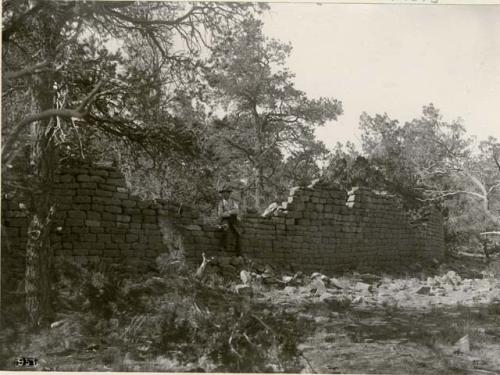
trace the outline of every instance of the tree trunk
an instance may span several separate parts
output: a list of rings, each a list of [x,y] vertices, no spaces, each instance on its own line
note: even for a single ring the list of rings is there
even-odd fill
[[[51,269],[53,256],[50,244],[51,218],[54,207],[51,196],[55,172],[59,164],[56,145],[53,137],[55,119],[48,119],[31,124],[29,133],[30,137],[30,154],[28,170],[32,190],[28,199],[27,205],[29,222],[26,249],[25,291],[26,295],[26,308],[30,327],[37,328],[46,323],[52,314],[51,307]],[[40,112],[48,109],[55,108],[55,92],[53,86],[55,82],[53,73],[49,71],[43,74],[34,75],[31,95],[33,113]],[[48,47],[43,49],[47,54],[41,57],[50,62],[55,54],[52,48],[53,41],[46,41]],[[42,25],[49,29],[46,35],[52,35],[49,33],[52,25]]]
[[[255,197],[255,207],[260,213],[263,209],[263,201],[264,189],[263,172],[262,167],[258,167],[256,172],[256,176]]]
[[[54,172],[58,164],[54,145],[51,136],[50,123],[44,124],[37,123],[32,129],[33,142],[31,159],[30,163],[31,169],[30,173],[33,179],[33,189],[28,207],[29,211],[28,233],[26,247],[26,270],[25,279],[26,307],[28,314],[28,323],[33,328],[37,327],[51,315],[50,301],[50,281],[52,258],[52,253],[50,245],[51,217],[53,212],[53,205],[51,201],[51,192],[53,184]]]
[[[41,326],[51,315],[50,294],[50,271],[52,255],[50,253],[49,234],[50,226],[47,220],[42,220],[37,214],[33,214],[28,229],[28,238],[26,248],[26,269],[25,278],[26,308],[28,316],[28,323],[31,328],[36,328]]]

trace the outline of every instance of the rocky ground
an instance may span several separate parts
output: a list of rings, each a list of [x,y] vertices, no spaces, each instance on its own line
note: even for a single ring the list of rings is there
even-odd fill
[[[470,374],[500,374],[500,258],[486,264],[480,257],[449,257],[444,264],[417,265],[391,272],[349,272],[333,275],[292,273],[239,258],[211,259],[200,272],[185,270],[176,276],[177,261],[167,263],[167,268],[149,275],[138,276],[119,282],[110,295],[95,293],[113,285],[103,281],[103,273],[92,272],[66,284],[59,280],[60,299],[68,307],[49,328],[32,335],[19,325],[20,336],[12,327],[0,334],[0,340],[9,346],[7,368],[14,369],[12,363],[20,352],[40,357],[42,370],[153,371],[251,371],[255,372],[286,371],[311,373]],[[117,311],[100,310],[111,302]],[[67,271],[69,277],[74,277],[75,272]]]
[[[457,374],[498,374],[500,369],[500,262],[496,261],[487,266],[480,259],[462,257],[449,259],[448,263],[402,275],[349,273],[331,278],[317,273],[307,276],[300,274],[273,279],[282,287],[267,289],[262,287],[263,277],[257,273],[242,271],[241,276],[243,283],[235,287],[238,291],[247,293],[255,298],[265,300],[314,322],[315,331],[300,344],[307,365],[304,371],[324,373],[395,373],[428,374],[442,373]]]

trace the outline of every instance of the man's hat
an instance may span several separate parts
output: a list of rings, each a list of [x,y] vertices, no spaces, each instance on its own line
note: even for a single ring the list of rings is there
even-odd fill
[[[226,192],[232,192],[233,190],[231,186],[227,184],[225,185],[224,185],[219,189],[219,193]]]

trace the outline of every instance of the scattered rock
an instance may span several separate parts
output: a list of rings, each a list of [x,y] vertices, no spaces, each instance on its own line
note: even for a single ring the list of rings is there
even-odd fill
[[[316,323],[320,324],[324,324],[329,322],[329,318],[327,317],[322,316],[318,316],[314,318],[315,322]]]
[[[291,276],[283,276],[282,279],[283,282],[287,283],[291,282],[294,278]]]
[[[455,350],[454,352],[457,353],[462,353],[466,354],[470,352],[470,340],[468,335],[466,335],[456,342],[454,346]]]
[[[251,287],[248,285],[242,284],[240,284],[235,286],[235,290],[237,294],[249,296],[253,295],[253,291]]]
[[[296,293],[298,289],[298,288],[291,286],[287,286],[284,288],[284,292],[291,295],[292,294]]]
[[[427,286],[423,286],[419,288],[416,293],[418,294],[429,295],[431,290],[431,287]]]
[[[331,296],[334,298],[324,298],[323,301],[325,303],[331,308],[334,309],[343,309],[347,308],[351,306],[351,299],[345,296],[339,296],[335,297]]]
[[[338,289],[343,289],[344,287],[342,283],[338,280],[335,278],[330,278],[329,280],[329,284],[334,287]]]
[[[59,321],[58,321],[51,323],[50,327],[53,328],[57,328],[63,325],[66,321],[67,320],[61,320]]]
[[[370,293],[371,291],[371,285],[366,283],[361,282],[357,282],[354,287],[355,290],[360,291],[364,293]]]
[[[118,329],[119,325],[119,320],[116,318],[111,318],[109,321],[110,326],[114,329]]]
[[[326,287],[323,281],[319,278],[315,278],[310,284],[311,288],[311,292],[316,294],[317,295],[322,295],[322,294],[326,293]]]
[[[251,283],[252,278],[251,274],[247,271],[246,270],[242,270],[241,272],[240,270],[240,278],[243,283],[243,284],[247,285]]]
[[[332,302],[336,301],[337,297],[330,293],[326,292],[322,294],[321,294],[319,298],[320,302]]]
[[[364,282],[370,284],[376,283],[380,282],[381,278],[380,276],[368,273],[367,273],[360,275],[360,279]]]
[[[353,304],[358,304],[364,302],[364,300],[362,296],[359,296],[355,297],[352,301]]]

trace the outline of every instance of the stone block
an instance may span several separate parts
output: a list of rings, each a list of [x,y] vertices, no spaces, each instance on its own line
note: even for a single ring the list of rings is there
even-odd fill
[[[85,189],[90,189],[94,190],[97,189],[97,184],[93,182],[81,182],[79,185],[80,188]]]
[[[90,171],[90,174],[94,176],[107,177],[109,176],[109,172],[107,170],[101,169],[92,169],[94,170]]]
[[[119,250],[109,249],[104,249],[103,251],[103,255],[110,257],[114,257],[114,258],[122,256]]]
[[[100,204],[96,204],[92,203],[91,206],[91,210],[99,212],[102,212],[104,209],[104,205]]]
[[[61,170],[61,174],[68,174],[73,175],[84,174],[88,174],[89,172],[89,168],[85,165],[81,164],[83,165],[77,166],[79,167],[65,168]]]
[[[91,203],[91,197],[89,196],[78,195],[74,197],[73,198],[73,202],[76,203]]]
[[[85,219],[86,217],[86,213],[85,211],[77,210],[71,210],[67,211],[67,216],[68,218],[81,219]]]
[[[91,209],[91,205],[87,203],[73,203],[70,208],[71,210],[82,211],[86,211]]]
[[[121,215],[116,215],[116,220],[119,222],[125,223],[129,223],[131,220],[131,216],[127,215],[125,215],[119,214]]]
[[[71,229],[71,233],[76,233],[81,234],[90,232],[89,231],[89,229],[85,227],[81,226],[74,226],[70,228],[67,229]]]
[[[119,171],[115,170],[110,170],[108,176],[111,178],[123,178],[123,174]]]
[[[99,189],[112,192],[115,192],[117,188],[115,185],[112,185],[100,183],[98,185]]]
[[[118,243],[118,247],[122,252],[125,251],[130,251],[130,244],[124,242],[122,243]]]
[[[157,217],[155,216],[145,216],[142,218],[142,222],[145,223],[152,224],[156,224],[157,222]]]
[[[113,192],[105,190],[100,189],[96,189],[98,190],[95,190],[94,196],[103,197],[112,197],[113,193]]]
[[[135,215],[140,218],[138,219],[140,220],[135,220],[135,222],[141,222],[142,220],[141,216],[139,216],[141,211],[137,208],[133,208],[127,207],[128,206],[122,204],[123,208],[123,213],[129,215]]]
[[[84,256],[88,255],[88,249],[84,248],[77,246],[79,247],[75,247],[72,251],[72,254],[78,256]]]
[[[75,179],[73,175],[69,174],[59,174],[61,175],[56,175],[55,181],[58,182],[68,183],[75,182]]]
[[[119,206],[108,205],[104,206],[104,211],[107,212],[120,214],[122,212],[122,208]]]
[[[121,178],[107,178],[106,183],[108,185],[119,187],[121,187],[125,186],[125,179]]]
[[[117,192],[113,193],[113,198],[120,199],[120,200],[124,200],[128,199],[129,195],[128,193],[122,193]]]
[[[121,203],[123,207],[131,208],[136,207],[137,203],[136,201],[128,199],[123,199]],[[138,213],[141,211],[139,210],[138,209],[136,213]]]
[[[78,176],[77,174],[76,181],[81,182],[89,182],[90,180],[90,176],[87,174],[79,174]]]
[[[76,218],[69,218],[65,220],[65,226],[68,227],[84,227],[84,219]]]
[[[103,249],[96,247],[94,247],[88,250],[89,259],[90,261],[94,260],[99,259],[99,258],[95,256],[102,255],[103,253]]]
[[[100,220],[101,218],[101,213],[96,211],[87,211],[86,216],[87,214],[87,219],[92,220]]]
[[[102,183],[106,182],[106,179],[101,176],[95,175],[91,175],[89,179],[89,181],[93,182]]]
[[[139,240],[139,236],[135,234],[126,234],[126,242],[137,242]]]
[[[76,195],[76,191],[73,189],[54,189],[52,193],[55,196],[72,196]]]
[[[96,235],[97,234],[86,233],[82,233],[84,234],[80,234],[80,241],[83,242],[95,242],[97,238]]]
[[[124,234],[128,233],[129,229],[128,228],[120,227],[112,227],[107,230],[108,233],[115,234]]]
[[[116,223],[113,221],[101,220],[101,227],[110,229],[112,228],[116,228]]]
[[[101,222],[98,220],[85,220],[85,225],[88,227],[99,227],[101,226]]]

